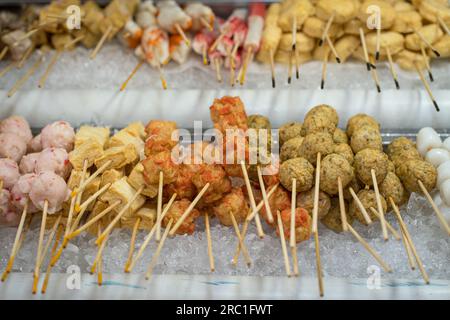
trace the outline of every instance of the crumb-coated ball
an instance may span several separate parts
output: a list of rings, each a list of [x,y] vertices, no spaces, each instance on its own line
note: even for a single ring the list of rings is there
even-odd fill
[[[339,122],[339,118],[337,113],[335,109],[328,105],[323,104],[314,107],[309,110],[305,116],[305,119],[310,117],[312,116],[321,115],[326,117],[330,119],[330,121],[335,125],[333,126],[337,126]]]
[[[351,137],[350,142],[353,152],[356,153],[366,148],[378,150],[383,151],[382,142],[382,138],[378,129],[371,126],[367,126],[360,127],[356,129]]]
[[[296,122],[290,122],[285,124],[279,128],[279,138],[280,146],[281,146],[287,141],[291,139],[302,135],[302,123]]]
[[[344,143],[339,143],[341,144],[336,144],[334,147],[334,153],[338,154],[344,157],[350,164],[351,165],[353,165],[354,159],[354,154],[351,147],[348,144]]]
[[[349,119],[347,123],[347,127],[346,130],[348,136],[351,137],[356,129],[357,129],[365,125],[367,125],[371,126],[380,130],[380,126],[378,122],[372,117],[368,115],[364,114],[357,114]]]
[[[266,117],[261,115],[256,114],[254,115],[249,115],[247,119],[247,124],[249,128],[258,129],[271,129],[271,124],[269,118]]]
[[[318,132],[326,132],[332,135],[333,135],[335,130],[336,130],[336,124],[328,117],[324,114],[318,113],[313,115],[312,115],[304,119],[303,128],[305,134],[307,135]]]
[[[295,234],[296,242],[299,243],[309,239],[311,234],[311,224],[312,220],[311,217],[305,209],[301,208],[296,208],[295,213]],[[286,209],[281,211],[280,215],[283,227],[283,230],[286,238],[290,238],[290,229],[291,213],[291,209]],[[279,236],[279,230],[277,227],[277,233]]]
[[[342,183],[342,187],[345,188],[354,178],[354,172],[353,168],[343,156],[336,154],[328,154],[322,161],[320,172],[320,189],[330,195],[338,194],[338,178],[340,178]]]
[[[409,148],[411,149],[406,149],[398,153],[392,154],[390,157],[396,169],[404,163],[410,160],[423,160],[421,156],[416,148]]]
[[[354,160],[354,164],[357,176],[364,184],[369,186],[373,185],[371,170],[374,169],[376,178],[379,185],[383,181],[387,173],[388,167],[388,159],[387,155],[382,152],[378,150],[370,149],[363,149],[356,154]]]
[[[348,144],[348,138],[346,132],[339,128],[337,128],[334,130],[333,137],[333,141],[337,144]]]
[[[390,206],[390,197],[396,205],[401,205],[404,198],[405,189],[401,181],[397,175],[393,172],[388,172],[384,180],[380,185],[379,190],[380,192],[386,200],[389,208]]]
[[[299,136],[289,140],[282,145],[280,153],[280,160],[283,162],[287,160],[301,156],[300,149],[301,146],[303,142],[304,138],[300,136]]]
[[[377,217],[371,212],[370,207],[377,209],[377,203],[376,198],[375,191],[370,189],[366,189],[359,191],[357,195],[363,206],[366,210],[372,220],[375,221],[377,220]],[[353,199],[350,203],[349,214],[358,220],[361,224],[366,224],[364,217],[357,204]],[[387,203],[383,196],[380,195],[381,205],[382,203],[383,212],[386,212],[387,208]]]
[[[314,204],[314,187],[308,191],[299,193],[297,196],[297,207],[301,207],[308,211],[308,213],[312,215]],[[328,212],[330,208],[330,197],[324,192],[320,191],[319,194],[318,211],[318,215],[319,219],[325,216]]]
[[[428,191],[430,192],[434,189],[436,185],[437,175],[437,171],[435,167],[431,164],[425,161],[421,160],[409,160],[404,163],[397,168],[397,174],[403,183],[406,189],[410,192],[417,192],[422,193],[421,189],[418,182],[420,180]]]
[[[401,154],[403,151],[411,149],[416,149],[415,143],[411,140],[405,137],[400,137],[395,139],[388,145],[387,149],[387,153],[390,158],[394,155]]]
[[[281,183],[287,190],[292,191],[292,181],[295,177],[296,181],[296,188],[297,192],[307,191],[312,187],[314,179],[314,167],[305,159],[300,157],[298,158],[291,159],[282,163],[280,167],[280,179]]]
[[[328,228],[337,233],[341,233],[343,231],[342,224],[340,206],[338,198],[331,198],[331,206],[329,211],[327,215],[323,217],[320,221]],[[348,224],[352,225],[354,220],[353,216],[349,214],[349,207],[348,202],[344,200],[344,203],[347,221]]]
[[[322,158],[329,154],[333,152],[334,148],[334,143],[332,137],[329,133],[322,132],[318,132],[306,136],[304,139],[300,149],[301,154],[305,158],[311,163],[315,165],[317,161],[317,155],[320,151]]]
[[[388,160],[388,172],[392,172],[395,173],[395,168],[396,170],[394,163],[390,160]]]

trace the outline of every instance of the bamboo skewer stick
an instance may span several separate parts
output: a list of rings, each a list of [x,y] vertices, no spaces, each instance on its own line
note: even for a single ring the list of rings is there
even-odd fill
[[[109,160],[106,162],[99,168],[93,173],[89,176],[89,178],[85,180],[82,184],[72,192],[72,196],[74,196],[79,192],[84,190],[96,177],[104,172],[109,166],[112,162],[112,160]]]
[[[297,251],[297,246],[293,246],[295,247],[291,247],[291,251],[293,266],[293,273],[295,277],[299,276],[298,260]]]
[[[86,158],[83,162],[83,167],[79,185],[83,184],[86,178],[87,172],[88,162]],[[81,201],[83,193],[82,191],[78,193],[75,198],[76,198],[74,209],[77,213],[81,211],[80,206]]]
[[[449,28],[441,17],[441,16],[438,15],[437,18],[438,21],[441,26],[448,35],[450,35],[450,30]]]
[[[415,30],[413,32],[415,33],[426,46],[430,48],[437,57],[440,57],[441,55],[428,40],[424,38],[424,37],[419,31]]]
[[[133,257],[134,252],[135,248],[136,239],[139,227],[141,223],[142,219],[141,217],[138,217],[133,227],[132,232],[130,243],[129,251],[128,256],[124,269],[125,271],[128,269]]]
[[[381,88],[379,79],[377,70],[375,69],[377,68],[371,68],[371,74],[376,86],[377,92],[380,93],[381,93]],[[371,62],[371,65],[373,65],[372,56],[369,61]]]
[[[271,70],[272,84],[272,88],[275,88],[276,86],[275,75],[275,71],[274,54],[273,49],[270,49],[269,58],[270,56],[270,66]]]
[[[270,205],[268,200],[268,196],[266,190],[263,178],[260,166],[258,164],[257,169],[257,171],[259,183],[261,190],[262,195],[265,208],[268,221],[271,223],[275,222],[274,221],[274,218],[272,213],[271,210]]]
[[[19,61],[17,65],[17,69],[22,69],[22,68],[28,59],[29,59],[35,48],[33,44],[32,46],[30,46],[24,54]]]
[[[92,52],[90,56],[91,61],[92,60],[95,59],[97,55],[103,46],[106,40],[110,34],[113,30],[113,28],[111,24],[104,33],[101,38],[94,50]]]
[[[379,21],[380,22],[376,29],[376,45],[375,60],[378,61],[379,61],[380,55],[380,50],[381,32],[381,15]]]
[[[287,83],[290,84],[291,84],[292,76],[292,70],[293,64],[292,62],[293,58],[293,54],[295,54],[291,51],[289,56],[288,71],[288,78]]]
[[[416,265],[412,251],[412,250],[404,232],[402,228],[400,228],[401,230],[401,236],[403,244],[405,248],[406,254],[407,252],[408,263],[412,271],[413,269],[413,272],[416,268]]]
[[[366,44],[364,32],[362,28],[359,28],[360,38],[363,50],[364,56],[366,63],[367,71],[370,71],[372,67],[375,68],[375,66],[373,66],[369,60],[369,57]]]
[[[328,33],[331,26],[335,17],[336,12],[334,10],[333,12],[329,19],[328,20],[321,37],[319,41],[319,47],[322,46]]]
[[[356,231],[352,228],[350,224],[348,224],[348,228],[353,235],[363,246],[377,261],[382,267],[385,271],[389,273],[393,270],[385,263],[381,257]]]
[[[251,45],[247,50],[247,51],[244,63],[241,69],[241,76],[239,77],[241,86],[244,85],[248,67],[249,64],[252,59],[253,53],[253,48]]]
[[[219,83],[222,83],[223,79],[222,80],[221,68],[219,58],[213,58],[214,62],[216,74],[216,78]]]
[[[209,23],[208,22],[204,17],[200,17],[200,20],[201,24],[211,32],[213,31],[213,26]]]
[[[169,223],[168,223],[156,250],[155,254],[153,256],[148,269],[145,276],[146,280],[150,280],[153,270],[156,264],[160,254],[165,241],[169,233],[170,228],[173,222],[173,219],[170,219]]]
[[[96,272],[99,262],[102,258],[102,254],[107,242],[109,238],[110,233],[107,233],[105,237],[103,242],[99,245],[95,259],[92,266],[91,267],[90,273],[93,274]],[[99,237],[102,236],[101,234]]]
[[[13,61],[12,62],[8,64],[5,68],[1,70],[0,74],[0,78],[1,78],[5,75],[15,67],[16,67],[17,63]]]
[[[41,293],[44,294],[45,294],[47,289],[50,277],[52,267],[50,262],[47,266],[46,272],[43,284],[41,288]],[[50,257],[52,257],[55,253],[59,243],[61,237],[63,233],[63,229],[62,225],[59,225],[58,231],[57,235],[50,253]]]
[[[389,231],[394,237],[397,240],[401,240],[401,238],[400,236],[393,226],[386,220],[386,226]],[[370,208],[371,212],[380,220],[380,216],[378,211],[375,208],[371,207]]]
[[[420,271],[423,278],[426,284],[430,284],[429,278],[423,266],[423,264],[418,254],[416,249],[409,232],[402,218],[399,210],[392,198],[389,198],[391,205],[399,223],[402,231],[406,238],[409,243],[410,248],[415,258]]]
[[[392,56],[390,50],[388,46],[385,47],[385,48],[388,59],[390,71],[393,77],[395,84],[397,90],[401,89],[400,88],[396,71],[395,70],[393,61]]]
[[[372,223],[372,221],[367,211],[354,191],[350,186],[349,191],[352,197],[356,203],[363,216],[365,220],[368,225]]]
[[[99,286],[101,286],[103,282],[103,261],[102,256],[100,256],[97,266],[97,282]],[[97,233],[98,237],[101,233],[102,231],[102,223],[100,222],[97,226]]]
[[[182,38],[188,47],[190,47],[190,41],[187,37],[185,33],[181,27],[177,22],[175,25],[174,24],[176,30],[178,33]]]
[[[214,255],[213,254],[212,247],[212,243],[210,227],[209,217],[208,213],[205,213],[204,216],[205,221],[205,225],[207,241],[207,246],[209,261],[211,273],[215,271]]]
[[[158,196],[157,197],[157,216],[156,235],[156,241],[159,242],[161,238],[161,221],[160,217],[162,212],[162,199],[163,187],[163,183],[164,179],[162,170],[159,173]]]
[[[291,269],[289,260],[285,238],[284,230],[281,218],[280,213],[281,212],[277,211],[277,219],[278,229],[280,236],[280,238],[282,249],[286,273],[289,278],[291,275]]]
[[[157,67],[161,83],[164,90],[168,89],[167,88],[167,82],[164,75],[162,66],[160,65],[162,64],[158,64]]]
[[[181,217],[177,220],[177,222],[174,226],[170,231],[170,236],[173,236],[178,229],[187,217],[195,207],[198,202],[199,202],[201,198],[208,189],[211,183],[207,183],[198,194],[194,200],[193,200],[189,206],[184,212]]]
[[[431,205],[433,210],[437,216],[439,221],[449,236],[450,236],[450,228],[447,222],[445,217],[437,206],[427,190],[420,179],[418,182],[420,188],[430,204]]]
[[[314,202],[312,216],[313,216],[312,225],[312,233],[317,233],[318,227],[318,213],[319,199],[320,181],[321,161],[321,155],[320,151],[317,155],[316,171],[314,191]]]
[[[7,46],[5,46],[2,50],[0,54],[0,61],[4,60],[3,59],[6,55],[9,50],[9,47]]]
[[[43,250],[42,251],[41,258],[39,262],[39,269],[40,269],[43,263],[47,253],[50,247],[52,241],[60,224],[61,218],[63,216],[59,215],[52,228],[50,234]]]
[[[326,38],[327,42],[331,50],[331,51],[335,57],[337,63],[340,64],[341,62],[341,60],[335,48],[333,43],[327,33]]]
[[[319,293],[320,297],[324,297],[323,275],[321,263],[320,250],[320,245],[319,241],[318,232],[316,232],[315,234],[314,232],[315,249],[316,265],[318,281]]]
[[[39,264],[41,259],[42,251],[42,246],[44,238],[45,229],[47,216],[48,206],[48,201],[46,200],[45,199],[44,204],[42,218],[39,236],[37,254],[34,272],[33,274],[34,280],[32,290],[32,294],[36,294],[37,290],[37,286],[39,279]]]
[[[420,68],[417,63],[418,62],[414,62],[414,65],[419,76],[432,102],[437,112],[441,111],[435,99],[430,87],[423,74]]]
[[[375,170],[371,168],[371,173],[374,190],[376,199],[377,207],[379,215],[379,219],[381,224],[383,237],[385,241],[388,241],[389,237],[388,236],[385,217],[381,201],[381,198],[378,187],[378,183],[376,177]]]
[[[327,67],[329,56],[330,50],[328,46],[325,53],[325,54],[323,58],[322,70],[321,87],[322,91],[324,88],[326,77],[327,71]]]
[[[208,56],[208,49],[206,43],[203,47],[202,52],[202,57],[204,66],[205,65],[209,65],[210,63]]]
[[[122,84],[120,88],[120,91],[124,91],[126,88],[131,79],[132,79],[142,66],[144,64],[144,60],[139,60],[137,64],[132,71],[125,81]]]
[[[264,200],[263,200],[256,206],[256,210],[252,210],[249,215],[248,215],[246,220],[249,221],[251,221],[255,216],[262,208],[265,204]],[[279,185],[279,183],[278,183],[270,189],[268,193],[267,191],[267,199],[271,199],[270,198],[274,192],[275,192]]]
[[[290,63],[292,66],[292,61],[293,59],[294,63],[296,70],[296,79],[299,79],[299,65],[297,53],[297,20],[295,15],[293,21],[292,40],[292,50],[290,59]]]
[[[251,207],[253,211],[257,211],[256,209],[256,205],[253,193],[248,175],[248,174],[247,170],[243,161],[241,161],[241,167],[247,191],[250,202]],[[255,221],[257,229],[258,235],[261,239],[264,238],[265,235],[263,231],[260,219],[258,212],[257,212],[255,216]]]
[[[292,181],[291,203],[290,226],[290,236],[289,243],[291,248],[295,248],[296,246],[295,223],[296,225],[296,199],[297,193],[296,188],[297,182],[296,178],[293,178]]]
[[[421,43],[421,53],[427,70],[429,77],[430,81],[433,82],[434,82],[434,78],[432,73],[430,64],[428,58],[427,53],[426,55],[425,49]]]
[[[235,218],[233,214],[230,211],[230,218],[231,218],[234,229],[239,242],[239,246],[242,250],[247,266],[250,267],[252,263],[248,250],[244,242],[244,241],[243,237],[239,230],[239,227]]]
[[[22,78],[20,78],[8,92],[7,95],[8,98],[12,97],[28,80],[38,69],[41,65],[43,60],[42,61],[42,57],[39,57],[37,60]]]
[[[341,177],[338,177],[338,193],[340,210],[340,214],[343,232],[347,232],[348,231],[347,222],[347,216],[345,207],[345,203],[343,193],[343,189]]]

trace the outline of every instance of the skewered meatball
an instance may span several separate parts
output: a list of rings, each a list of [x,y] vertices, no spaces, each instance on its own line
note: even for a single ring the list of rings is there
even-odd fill
[[[348,161],[350,165],[353,165],[354,161],[354,155],[352,149],[349,145],[345,143],[340,143],[342,144],[336,144],[334,148],[334,153],[342,156]]]
[[[296,181],[296,188],[297,192],[307,191],[312,188],[313,183],[314,179],[314,167],[305,159],[300,157],[298,158],[291,159],[282,163],[280,167],[280,179],[281,183],[287,190],[292,191],[292,181],[295,177]]]
[[[214,127],[224,133],[226,129],[237,129],[248,130],[247,117],[243,103],[239,97],[230,97],[226,96],[220,99],[215,99],[213,104],[210,108],[210,113],[211,119],[214,123]]]
[[[320,189],[330,195],[338,194],[338,178],[341,177],[342,187],[345,188],[354,178],[354,171],[352,167],[345,158],[340,155],[336,154],[330,154],[324,158],[320,170]]]
[[[386,200],[389,208],[390,206],[390,202],[389,198],[392,198],[395,204],[399,205],[403,202],[405,195],[405,190],[400,180],[396,174],[392,172],[388,172],[384,180],[380,185],[380,192]]]
[[[412,149],[416,150],[416,147],[414,142],[409,139],[405,137],[400,137],[395,139],[388,145],[387,149],[387,153],[390,158],[394,155],[398,155],[403,153],[403,151]]]
[[[39,159],[40,153],[31,153],[22,157],[21,162],[20,160],[19,167],[20,171],[22,174],[33,173],[35,172],[37,160]]]
[[[382,142],[382,138],[378,129],[371,126],[367,126],[360,127],[356,129],[351,137],[351,141],[350,144],[354,153],[357,153],[365,148],[383,151]]]
[[[13,160],[18,163],[25,154],[26,154],[27,148],[25,141],[16,135],[11,133],[0,133],[0,158],[8,158]]]
[[[41,143],[43,149],[52,147],[57,148],[64,148],[68,152],[72,151],[73,149],[75,137],[75,131],[68,122],[64,121],[57,121],[46,126],[42,129],[41,134]]]
[[[24,140],[27,145],[33,137],[31,131],[30,127],[27,121],[23,117],[19,116],[12,116],[5,119],[0,122],[0,133],[10,133],[15,135],[19,137]]]
[[[39,210],[43,210],[45,201],[48,201],[48,213],[53,214],[61,210],[63,202],[67,200],[70,195],[70,191],[65,182],[62,178],[54,173],[49,171],[39,173],[33,181],[29,195],[30,198],[33,203]]]
[[[409,160],[404,163],[398,167],[397,173],[403,184],[408,191],[413,192],[422,192],[418,183],[418,180],[422,181],[427,191],[431,192],[436,185],[437,177],[437,172],[435,167],[431,164],[425,161],[421,160]]]
[[[343,232],[342,225],[340,206],[338,198],[331,198],[331,207],[327,215],[320,220],[322,224],[324,224],[328,228],[337,233]],[[349,206],[347,201],[344,201],[344,204],[346,213],[347,223],[351,225],[353,224],[354,218],[353,216],[349,214]]]
[[[170,150],[178,144],[179,140],[179,133],[177,127],[176,122],[171,121],[167,121],[151,120],[147,125],[145,129],[147,136],[145,146],[145,155],[147,156],[158,153],[163,151]]]
[[[37,175],[33,173],[29,173],[31,174],[26,174],[21,176],[13,187],[11,191],[11,201],[15,208],[19,210],[23,210],[28,201],[28,206],[27,213],[34,213],[39,211],[29,199],[29,192],[30,194],[32,184]]]
[[[38,152],[42,151],[42,149],[41,134],[40,134],[36,136],[28,143],[28,147],[29,151],[34,152]]]
[[[199,193],[208,182],[210,185],[206,192],[200,200],[201,204],[210,204],[220,199],[224,193],[227,193],[231,191],[231,182],[223,168],[219,165],[206,165],[201,167],[199,171],[195,173],[191,180],[196,187]]]
[[[311,217],[305,209],[301,208],[296,208],[295,213],[295,228],[296,242],[299,243],[305,241],[309,239],[311,235]],[[286,239],[290,237],[291,209],[284,209],[280,214]],[[279,236],[279,232],[277,228],[277,233]]]
[[[193,184],[191,180],[195,172],[190,168],[195,168],[195,165],[186,165],[182,164],[179,166],[179,170],[174,182],[167,185],[164,189],[164,194],[166,198],[170,198],[175,192],[178,199],[186,199],[190,200],[194,199],[197,192],[195,185]]]
[[[281,212],[286,209],[290,209],[291,207],[291,199],[290,195],[284,188],[280,187],[278,187],[274,192],[270,198],[268,200],[271,211],[273,216],[276,217],[276,214],[277,210]],[[276,219],[271,223],[268,218],[265,206],[264,204],[260,212],[266,223],[273,226],[273,225],[276,221]]]
[[[417,149],[413,148],[409,149],[406,149],[400,152],[391,155],[391,159],[396,169],[400,166],[405,162],[409,160],[422,160],[422,158],[419,153]]]
[[[297,196],[297,204],[296,202],[297,207],[303,208],[310,214],[312,214],[314,205],[314,189],[312,188],[311,190],[304,192],[299,193]],[[330,197],[324,192],[320,191],[319,194],[318,211],[318,215],[319,219],[325,216],[328,212],[330,208]]]
[[[336,124],[329,118],[326,115],[318,113],[317,114],[307,117],[305,117],[303,125],[303,128],[306,135],[308,135],[319,132],[325,132],[330,134],[333,135],[335,130],[336,130]]]
[[[339,144],[348,144],[348,138],[346,132],[339,128],[334,129],[333,138],[334,143]]]
[[[298,136],[287,141],[282,145],[280,153],[280,160],[283,162],[290,159],[299,157],[301,156],[300,149],[301,146],[303,142],[304,138],[300,136]]]
[[[7,189],[11,189],[20,177],[19,168],[16,162],[12,161],[14,160],[3,158],[5,159],[0,159],[0,180],[3,181],[3,188]]]
[[[291,139],[301,136],[302,136],[302,123],[296,122],[290,122],[283,125],[283,126],[279,128],[279,138],[280,146],[281,146],[286,142]]]
[[[238,224],[239,223],[243,222],[249,212],[249,207],[245,199],[244,194],[241,188],[233,188],[231,192],[223,197],[217,204],[214,204],[213,210],[216,217],[219,219],[220,223],[226,226],[233,226],[232,221],[230,216],[230,212],[235,218]]]
[[[163,151],[156,154],[151,154],[146,159],[141,162],[144,167],[144,178],[147,184],[152,185],[159,185],[159,171],[163,172],[163,181],[164,185],[175,182],[178,174],[179,166],[172,161],[171,152],[169,151]]]
[[[394,163],[390,160],[388,160],[388,166],[387,170],[388,172],[392,172],[395,173],[395,167]]]
[[[249,115],[247,119],[247,124],[249,128],[258,129],[271,129],[271,124],[269,118],[266,117],[261,115]]]
[[[69,160],[69,156],[66,150],[62,148],[45,148],[39,155],[36,162],[35,168],[35,172],[38,173],[45,171],[51,171],[55,173],[65,179],[70,175],[71,165]]]
[[[320,151],[322,158],[333,152],[334,148],[334,145],[332,137],[329,133],[322,132],[318,132],[313,134],[307,135],[304,139],[302,144],[300,148],[300,151],[303,157],[308,160],[311,164],[315,165],[317,160],[317,155]]]
[[[359,151],[355,156],[354,164],[357,176],[364,184],[369,186],[373,185],[371,170],[374,169],[376,178],[379,185],[383,181],[386,176],[388,169],[388,159],[387,155],[380,151],[372,149],[364,149]]]
[[[165,216],[162,222],[162,226],[166,227],[170,220],[173,219],[172,228],[183,214],[188,207],[190,206],[191,202],[186,199],[181,199],[183,200],[174,201],[172,205]],[[195,219],[201,214],[198,210],[194,208],[186,218],[177,230],[176,234],[192,234],[195,230]]]
[[[370,207],[377,209],[377,204],[375,192],[372,190],[365,190],[358,191],[357,195],[360,200],[363,206],[366,210],[372,220],[376,220],[378,218],[371,212]],[[349,214],[358,220],[361,224],[366,224],[364,217],[355,201],[353,199],[350,203]],[[381,205],[382,203],[383,212],[386,212],[387,208],[387,203],[383,196],[380,195]]]
[[[339,118],[337,113],[335,109],[330,106],[326,105],[319,105],[310,109],[306,115],[305,114],[305,119],[311,117],[313,117],[319,115],[323,116],[328,119],[333,123],[335,127],[337,126],[339,122]]]
[[[372,117],[368,115],[364,114],[357,114],[349,119],[347,124],[347,128],[346,131],[348,136],[351,137],[356,130],[361,127],[367,125],[371,126],[380,130],[380,126],[376,120]]]

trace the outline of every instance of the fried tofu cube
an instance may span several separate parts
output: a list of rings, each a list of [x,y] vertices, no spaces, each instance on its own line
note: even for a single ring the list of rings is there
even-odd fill
[[[146,205],[139,209],[132,217],[125,219],[121,219],[121,226],[124,228],[133,228],[138,218],[142,218],[141,219],[138,229],[141,230],[151,230],[156,222],[156,207],[154,206]]]
[[[138,160],[139,156],[133,144],[129,144],[123,146],[117,147],[113,147],[105,150],[102,156],[96,159],[94,162],[97,168],[99,168],[107,162],[111,160],[112,161],[108,168],[113,169],[119,169],[124,167],[128,164],[132,163]]]
[[[79,186],[81,181],[82,175],[82,170],[73,169],[67,182],[67,185],[69,189],[74,190]],[[85,177],[86,179],[88,176],[88,174],[86,174]]]
[[[81,145],[90,140],[95,140],[103,149],[106,144],[109,138],[110,134],[110,129],[106,127],[81,126],[76,134],[75,139],[75,148]]]
[[[110,183],[112,183],[111,184],[120,179],[124,176],[124,174],[123,170],[109,169],[111,170],[105,170],[102,175],[101,178],[101,183],[100,187],[102,187],[107,184]]]
[[[95,162],[95,160],[101,158],[104,153],[103,147],[95,140],[86,140],[84,143],[79,145],[74,148],[74,150],[69,153],[69,160],[74,168],[77,170],[82,170],[85,159],[88,161],[88,167],[92,166]]]
[[[145,128],[142,122],[137,121],[137,122],[130,123],[128,126],[123,129],[124,130],[129,133],[136,137],[138,137],[142,139],[143,141],[146,137]]]
[[[127,181],[126,177],[124,177],[119,180],[115,181],[111,186],[99,199],[105,202],[108,202],[110,205],[114,203],[118,200],[122,201],[114,210],[119,213],[127,204],[132,198],[135,195],[136,191]],[[124,219],[129,218],[135,212],[144,205],[146,199],[142,195],[138,195],[134,201],[130,205],[123,216]]]
[[[139,137],[135,136],[131,133],[127,131],[124,129],[122,129],[113,136],[110,139],[107,145],[108,148],[117,147],[126,145],[131,144],[135,147],[137,153],[139,154],[143,154],[144,144],[143,140]]]
[[[144,191],[143,189],[142,194],[148,197],[152,198],[156,197],[158,192],[157,187],[158,186],[147,185],[145,182],[143,174],[144,170],[143,164],[139,163],[133,168],[133,169],[127,179],[128,182],[133,188],[138,189],[142,186],[145,186]]]

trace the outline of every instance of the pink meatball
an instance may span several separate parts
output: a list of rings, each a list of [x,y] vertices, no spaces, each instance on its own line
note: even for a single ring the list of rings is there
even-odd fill
[[[69,156],[66,150],[61,148],[46,148],[40,153],[37,159],[35,168],[35,172],[38,173],[45,171],[51,171],[55,173],[65,179],[67,178],[69,174],[71,169],[71,165],[69,160]]]
[[[11,205],[10,198],[10,193],[8,190],[4,189],[0,191],[0,225],[15,226],[17,225],[20,219],[20,215],[15,211],[13,206]]]
[[[50,171],[45,171],[38,174],[33,181],[31,186],[31,190],[29,196],[34,205],[40,210],[43,210],[45,201],[48,201],[48,213],[53,214],[61,210],[63,202],[69,199],[70,191],[65,181],[61,177]]]
[[[3,187],[7,189],[11,189],[20,177],[19,168],[17,164],[17,163],[10,159],[7,159],[3,158],[5,159],[0,159],[0,178],[3,182]]]
[[[22,157],[22,158],[19,164],[19,169],[21,174],[34,173],[36,168],[36,164],[38,159],[40,155],[40,153],[31,153]]]
[[[28,143],[28,148],[29,152],[38,152],[42,151],[41,134],[40,134],[36,136]]]
[[[0,133],[10,133],[15,135],[23,139],[25,143],[29,143],[32,138],[33,138],[31,130],[27,120],[20,116],[12,116],[7,118],[0,122]]]
[[[29,192],[30,194],[32,184],[37,175],[33,173],[29,174],[22,175],[13,187],[11,191],[11,202],[13,206],[17,209],[21,211],[23,210],[27,201],[28,201],[28,206],[27,213],[34,213],[39,211],[29,199]]]
[[[42,148],[48,148],[52,147],[57,148],[64,148],[68,152],[72,151],[74,144],[75,134],[74,130],[68,122],[64,121],[58,121],[44,127],[41,132],[41,140]]]
[[[14,134],[10,133],[0,133],[0,158],[8,158],[14,160],[15,162],[19,162],[27,150],[27,146],[24,140]]]

